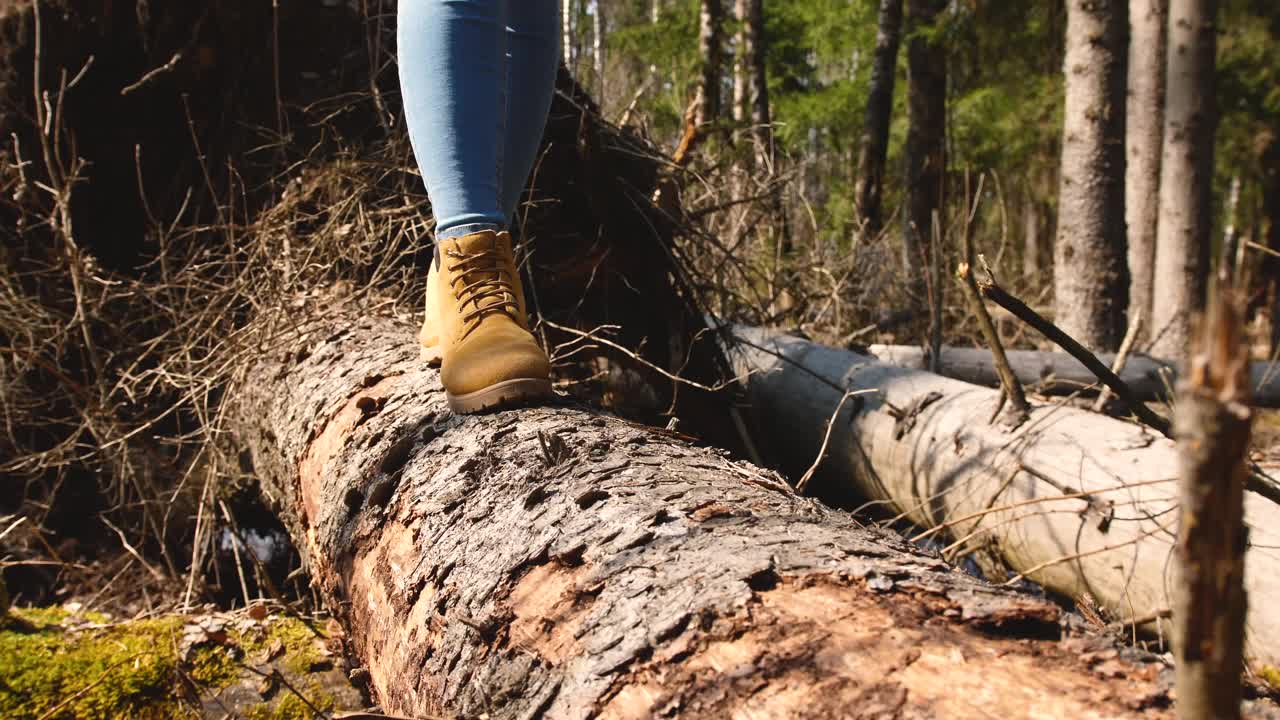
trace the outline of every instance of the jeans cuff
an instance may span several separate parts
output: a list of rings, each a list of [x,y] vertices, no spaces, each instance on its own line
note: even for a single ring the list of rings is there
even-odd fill
[[[501,225],[494,223],[482,222],[480,223],[471,223],[450,227],[443,230],[437,230],[436,235],[436,241],[452,239],[487,230],[500,231],[504,229]]]

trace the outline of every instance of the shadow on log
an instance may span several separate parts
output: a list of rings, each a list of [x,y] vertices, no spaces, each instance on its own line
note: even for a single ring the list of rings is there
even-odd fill
[[[350,649],[365,664],[384,711],[402,714],[442,712],[498,718],[799,717],[1151,717],[1168,713],[1167,673],[1140,656],[1089,634],[1048,601],[983,584],[889,533],[860,526],[850,516],[796,495],[777,475],[671,435],[576,407],[554,406],[467,417],[449,415],[436,372],[418,364],[412,326],[354,308],[316,307],[300,331],[263,349],[262,359],[231,397],[255,469],[308,560],[312,580],[347,629]]]
[[[1178,461],[1174,443],[1145,428],[1084,410],[1052,405],[1033,406],[1030,420],[1012,433],[988,423],[999,392],[922,371],[885,364],[874,358],[755,328],[734,328],[740,342],[732,354],[739,373],[750,373],[750,393],[754,417],[784,456],[787,471],[798,472],[813,462],[833,411],[845,390],[869,390],[838,416],[819,474],[828,488],[853,488],[862,498],[887,505],[916,524],[959,539],[951,549],[957,553],[979,553],[1002,576],[1006,567],[1072,599],[1090,596],[1120,624],[1168,635],[1176,523]],[[1250,491],[1244,500],[1251,541],[1246,553],[1246,587],[1251,598],[1280,597],[1280,506]],[[1246,657],[1254,663],[1280,665],[1280,611],[1261,601],[1248,608]]]

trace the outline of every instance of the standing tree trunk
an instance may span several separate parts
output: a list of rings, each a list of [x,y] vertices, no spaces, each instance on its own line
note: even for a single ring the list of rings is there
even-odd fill
[[[1263,156],[1263,180],[1264,186],[1263,209],[1267,230],[1266,244],[1273,252],[1280,253],[1280,126],[1272,130],[1271,139]],[[1272,302],[1271,313],[1272,330],[1271,334],[1272,354],[1280,352],[1280,257],[1264,252],[1261,261],[1261,276],[1265,292],[1269,290]]]
[[[878,13],[876,43],[862,137],[860,143],[855,193],[861,218],[863,236],[869,238],[876,237],[883,226],[882,211],[882,186],[887,153],[902,21],[902,0],[881,0]]]
[[[750,0],[735,0],[735,19],[738,24],[738,32],[735,40],[732,118],[736,124],[746,123],[750,113],[749,60],[747,50],[747,30]]]
[[[1054,249],[1055,320],[1060,327],[1092,350],[1116,350],[1126,329],[1125,314],[1129,284],[1126,259],[1124,172],[1126,71],[1128,26],[1126,0],[1069,0],[1064,71],[1066,81],[1058,231]]]
[[[574,31],[575,17],[574,10],[575,4],[574,0],[562,0],[562,32],[561,47],[564,66],[573,74],[574,66]]]
[[[772,172],[773,166],[773,147],[772,124],[767,68],[767,53],[768,43],[766,34],[762,0],[748,0],[748,13],[746,27],[746,54],[749,60],[750,106],[750,115],[753,127],[757,167],[764,171]],[[777,211],[781,212],[780,194]]]
[[[1022,204],[1023,255],[1022,260],[1024,277],[1029,280],[1035,280],[1040,274],[1041,222],[1039,202],[1036,198],[1030,182],[1028,182],[1026,196]]]
[[[592,17],[593,23],[593,67],[595,76],[596,98],[603,108],[606,99],[605,88],[605,36],[607,32],[607,25],[604,0],[594,0]]]
[[[1249,353],[1243,338],[1243,322],[1231,298],[1218,297],[1197,338],[1187,377],[1180,383],[1175,411],[1175,428],[1180,453],[1178,559],[1173,609],[1175,660],[1179,718],[1226,720],[1240,717],[1242,655],[1246,609],[1245,574],[1247,535],[1244,520],[1244,487],[1250,471],[1248,462],[1252,416],[1249,406]]]
[[[933,27],[948,4],[947,0],[906,0],[906,22],[908,34],[908,100],[909,124],[905,150],[907,207],[904,219],[904,267],[911,275],[911,284],[917,297],[924,301],[924,274],[929,266],[933,214],[942,210],[946,166],[945,143],[946,122],[947,58],[946,47],[940,38],[928,36],[928,31]]]
[[[700,77],[699,98],[695,116],[696,123],[701,126],[716,121],[720,116],[721,100],[723,11],[722,0],[701,0],[700,7],[699,48],[701,68]]]
[[[776,475],[662,432],[561,405],[462,417],[449,414],[436,372],[420,364],[409,325],[355,308],[312,302],[319,311],[294,334],[279,337],[231,398],[255,472],[295,538],[315,586],[344,627],[350,651],[365,665],[374,696],[387,713],[494,718],[825,717],[1167,717],[1168,690],[1157,663],[1117,653],[1113,644],[1077,627],[1066,634],[1050,601],[984,584],[897,537],[798,496]],[[1106,673],[1095,672],[1089,653],[1110,655]]]
[[[1160,219],[1157,237],[1154,288],[1155,304],[1152,315],[1153,354],[1182,362],[1188,353],[1192,315],[1203,309],[1208,276],[1212,221],[1212,181],[1216,116],[1215,89],[1216,38],[1215,34],[1216,0],[1172,0],[1168,25],[1167,86],[1160,197]]]
[[[1158,212],[1164,113],[1168,0],[1130,0],[1130,23],[1131,35],[1129,51],[1126,143],[1127,151],[1125,202],[1130,280],[1128,306],[1130,315],[1140,311],[1144,318],[1151,318]]]

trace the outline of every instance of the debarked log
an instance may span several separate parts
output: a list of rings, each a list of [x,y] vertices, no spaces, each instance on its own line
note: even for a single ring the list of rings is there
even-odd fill
[[[246,456],[305,557],[312,581],[345,628],[351,652],[364,666],[384,713],[502,718],[798,717],[1143,717],[1168,714],[1168,673],[1136,651],[1119,649],[1043,598],[985,584],[887,531],[864,527],[850,516],[796,495],[779,476],[674,435],[566,404],[466,417],[450,415],[435,372],[419,365],[412,327],[402,320],[333,309],[267,349],[230,398]]]
[[[1140,425],[1064,405],[1034,404],[1029,420],[1012,431],[991,421],[999,392],[763,329],[734,327],[731,334],[740,340],[732,354],[738,372],[749,377],[752,414],[792,471],[813,464],[834,411],[846,391],[865,391],[849,400],[834,421],[819,478],[854,490],[868,500],[886,504],[922,528],[944,528],[956,554],[977,553],[1066,596],[1098,602],[1116,624],[1134,624],[1154,633],[1168,634],[1176,522],[1178,461],[1173,442]],[[1246,657],[1254,663],[1280,666],[1280,613],[1273,600],[1280,596],[1280,505],[1249,491],[1244,499],[1249,536],[1245,577],[1248,600]]]
[[[1065,394],[1100,384],[1095,375],[1069,354],[1059,351],[1006,350],[1012,370],[1021,383],[1031,389],[1046,393]],[[1137,397],[1147,400],[1166,398],[1176,384],[1178,370],[1171,363],[1144,355],[1131,355],[1120,376]],[[948,346],[943,348],[937,372],[944,376],[970,383],[992,387],[999,386],[999,378],[987,349]],[[1252,404],[1263,407],[1280,407],[1280,364],[1266,361],[1254,361],[1250,369]],[[905,345],[872,345],[867,348],[871,355],[888,364],[921,370],[928,369],[929,364],[926,349]],[[1103,353],[1098,358],[1109,368],[1115,355]]]

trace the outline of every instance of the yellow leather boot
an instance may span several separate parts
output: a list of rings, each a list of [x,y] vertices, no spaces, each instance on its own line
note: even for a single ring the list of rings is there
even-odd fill
[[[516,268],[510,235],[504,232],[484,231],[438,242],[435,277],[428,276],[427,318],[419,337],[425,360],[438,353],[441,359],[441,377],[451,408],[459,414],[518,404],[552,395],[549,360],[529,331],[521,281]]]
[[[431,367],[439,367],[442,360],[438,328],[439,322],[436,295],[439,274],[437,264],[433,262],[429,271],[426,284],[425,316],[419,335],[421,350],[421,360]]]

